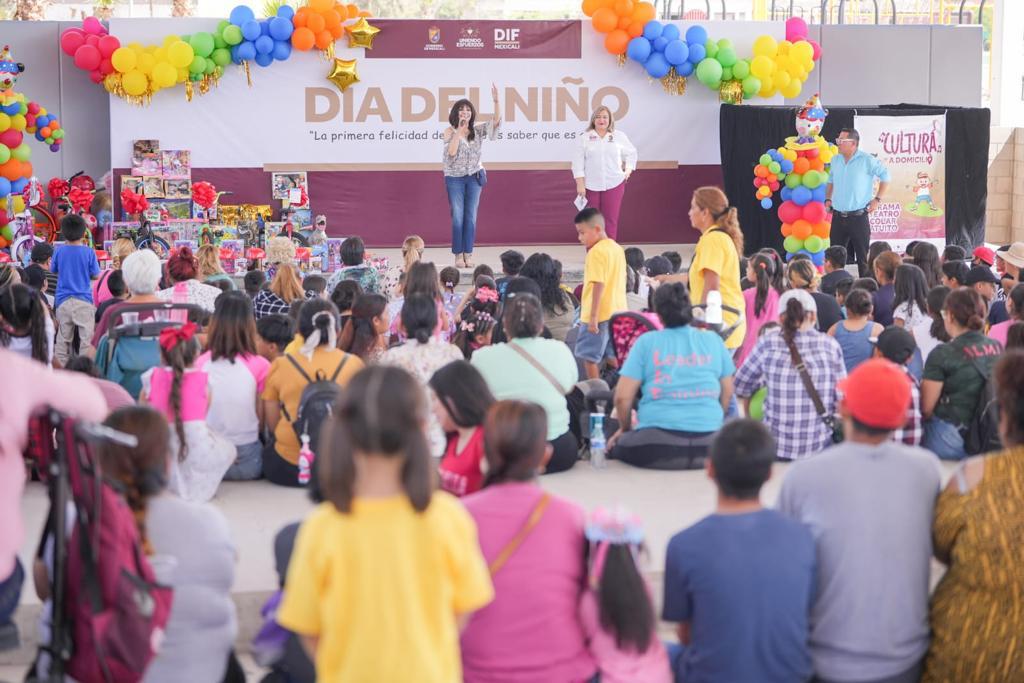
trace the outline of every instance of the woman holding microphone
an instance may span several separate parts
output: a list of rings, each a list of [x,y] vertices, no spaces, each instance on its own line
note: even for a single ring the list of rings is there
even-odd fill
[[[592,115],[589,126],[579,139],[572,162],[572,169],[576,184],[577,196],[586,198],[587,206],[598,209],[604,217],[606,233],[612,240],[617,240],[617,225],[626,183],[637,164],[637,151],[623,131],[616,130],[613,115],[607,106],[599,106]]]
[[[444,144],[443,167],[452,221],[452,251],[456,257],[455,266],[461,268],[472,268],[473,264],[471,259],[475,238],[477,212],[481,191],[487,181],[486,173],[481,162],[482,143],[485,138],[494,140],[501,121],[497,87],[492,84],[492,94],[494,109],[494,119],[477,124],[475,120],[477,112],[472,102],[466,99],[459,99],[452,107],[449,117],[450,126],[445,130],[443,136]]]

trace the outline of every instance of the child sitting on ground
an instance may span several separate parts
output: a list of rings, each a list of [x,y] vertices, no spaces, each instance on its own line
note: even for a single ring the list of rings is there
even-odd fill
[[[96,309],[93,303],[91,281],[98,278],[100,270],[95,251],[88,245],[86,237],[87,226],[83,218],[76,214],[68,214],[61,219],[61,234],[66,243],[58,248],[52,257],[51,270],[57,274],[58,281],[55,296],[55,306],[58,328],[55,355],[62,366],[72,354],[72,343],[76,331],[83,347],[78,352],[88,355],[93,349],[89,341],[93,336]]]
[[[847,372],[851,372],[855,367],[872,356],[873,348],[870,340],[877,337],[884,328],[871,320],[873,306],[871,296],[865,289],[852,289],[845,299],[847,319],[838,321],[827,332],[838,341],[841,347]]]
[[[465,359],[469,360],[472,356],[473,352],[483,347],[491,345],[499,316],[499,303],[497,290],[484,286],[476,290],[474,297],[462,312],[452,343],[462,351]]]
[[[483,424],[487,411],[495,400],[480,372],[466,361],[455,361],[441,368],[431,377],[429,384],[434,393],[433,409],[443,430],[447,436],[447,445],[440,464],[440,488],[459,497],[479,491],[483,483],[484,435]]]
[[[168,327],[161,331],[159,341],[162,366],[151,369],[142,375],[142,390],[139,397],[139,404],[148,404],[162,413],[173,426],[170,445],[172,455],[169,474],[168,489],[183,499],[198,502],[208,502],[214,495],[220,482],[236,457],[235,446],[212,431],[206,421],[210,400],[208,373],[192,368],[201,351],[195,323],[188,322],[179,327]]]
[[[445,307],[450,316],[454,316],[461,299],[455,292],[455,288],[459,285],[461,276],[459,270],[451,265],[442,269],[439,275],[442,288],[442,299]]]
[[[256,320],[257,336],[256,345],[258,354],[272,363],[279,356],[283,354],[286,347],[293,339],[295,332],[295,323],[292,318],[284,314],[272,314]]]

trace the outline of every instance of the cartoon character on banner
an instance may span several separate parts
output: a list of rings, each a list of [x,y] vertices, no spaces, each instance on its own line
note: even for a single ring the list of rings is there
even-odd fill
[[[917,174],[915,184],[907,188],[915,192],[915,200],[907,205],[907,210],[916,215],[929,216],[928,212],[920,206],[922,203],[926,203],[931,216],[937,216],[942,214],[942,210],[935,205],[932,195],[932,190],[939,181],[936,179],[932,179],[928,172],[922,171]]]
[[[9,246],[13,240],[12,217],[26,210],[25,200],[22,194],[34,173],[30,161],[31,149],[24,139],[25,132],[34,135],[38,141],[46,143],[52,152],[59,151],[65,134],[56,117],[36,102],[29,101],[25,95],[14,90],[19,77],[25,70],[25,65],[14,61],[10,47],[6,44],[0,52],[0,154],[0,249]]]

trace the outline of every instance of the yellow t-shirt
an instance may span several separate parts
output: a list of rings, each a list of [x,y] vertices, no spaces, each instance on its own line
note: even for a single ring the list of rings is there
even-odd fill
[[[623,248],[610,238],[605,238],[596,243],[587,253],[584,266],[584,285],[579,319],[585,324],[589,322],[591,314],[593,287],[595,283],[605,283],[598,309],[598,322],[605,322],[615,313],[627,310],[626,289],[626,262]]]
[[[276,619],[284,627],[303,635],[320,637],[315,660],[318,683],[384,682],[459,683],[462,679],[457,617],[480,609],[495,597],[488,569],[481,552],[475,522],[454,497],[437,491],[424,513],[416,513],[405,496],[354,500],[350,514],[340,514],[331,502],[319,505],[301,526],[289,566],[283,600]]]
[[[689,286],[692,305],[702,304],[705,283],[703,271],[708,270],[717,274],[719,278],[719,290],[722,295],[723,306],[728,306],[741,312],[745,310],[745,302],[740,284],[739,257],[732,238],[725,232],[715,230],[713,225],[698,241],[689,271]],[[726,348],[735,349],[741,346],[746,330],[744,321],[725,342]],[[732,324],[738,317],[734,314],[723,311],[723,319],[726,325]]]
[[[295,419],[303,391],[309,383],[296,369],[285,355],[281,355],[271,364],[266,380],[262,399],[280,402],[285,408],[275,429],[276,451],[284,459],[292,464],[297,464],[300,446],[289,418]],[[335,382],[341,386],[346,386],[351,377],[364,367],[362,360],[354,355],[345,353],[337,349],[318,347],[314,352],[312,362],[299,353],[293,356],[311,379],[316,380],[318,370],[326,379],[332,376],[344,356],[349,356]]]
[[[305,341],[304,338],[300,333],[296,333],[292,340],[286,346],[283,353],[287,354],[298,355]]]

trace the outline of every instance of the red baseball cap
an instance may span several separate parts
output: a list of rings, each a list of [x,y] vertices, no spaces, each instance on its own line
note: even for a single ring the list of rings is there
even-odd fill
[[[910,381],[905,371],[888,360],[878,358],[868,360],[860,364],[844,379],[838,383],[837,388],[843,395],[843,404],[851,416],[865,425],[879,429],[897,429],[905,425],[911,398]]]
[[[973,257],[977,258],[984,262],[991,267],[995,263],[996,255],[992,249],[983,246],[979,246],[973,250]]]

